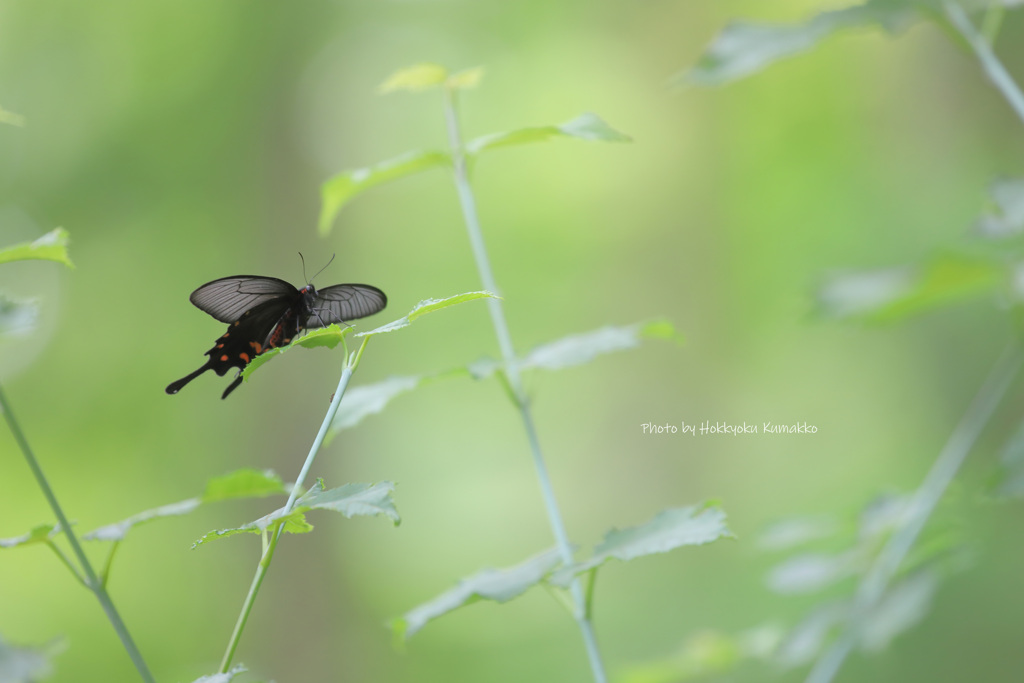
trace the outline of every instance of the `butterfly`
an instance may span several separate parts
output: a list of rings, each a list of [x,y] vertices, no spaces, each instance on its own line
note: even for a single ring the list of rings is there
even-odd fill
[[[360,284],[340,284],[317,290],[311,283],[299,290],[286,281],[271,277],[240,275],[218,279],[201,286],[190,295],[190,300],[196,307],[222,322],[230,323],[228,329],[207,353],[208,361],[195,371],[167,386],[166,393],[174,394],[191,381],[208,370],[213,370],[221,377],[231,368],[243,369],[252,359],[270,349],[287,345],[303,330],[319,328],[368,316],[383,310],[387,304],[386,294],[376,287]],[[224,391],[223,400],[243,381],[240,374]]]

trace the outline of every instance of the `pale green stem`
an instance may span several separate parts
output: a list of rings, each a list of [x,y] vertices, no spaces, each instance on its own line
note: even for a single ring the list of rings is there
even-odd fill
[[[520,378],[518,362],[500,299],[490,297],[487,301],[492,322],[503,359],[505,373],[512,396],[520,413],[531,451],[550,525],[563,561],[567,566],[573,562],[573,551],[561,515],[542,453],[526,395]],[[455,183],[474,257],[484,289],[500,295],[493,275],[480,224],[474,195],[469,181],[455,100],[456,94],[452,88],[445,87],[445,111],[449,141],[452,153]],[[570,590],[575,606],[574,615],[583,637],[594,679],[598,683],[605,683],[607,679],[580,579],[576,577],[571,584]]]
[[[9,427],[42,491],[57,519],[61,529],[65,535],[80,566],[84,577],[83,583],[93,593],[100,604],[142,679],[147,683],[153,683],[153,678],[140,652],[136,646],[127,628],[113,604],[103,582],[99,580],[70,525],[51,487],[31,449],[13,413],[5,395],[0,387],[0,410],[4,415]],[[83,578],[75,571],[76,577]]]
[[[953,479],[1020,367],[1022,356],[1014,344],[1006,350],[947,443],[915,495],[899,529],[892,536],[860,583],[854,602],[854,614],[851,626],[817,661],[806,679],[806,683],[830,683],[858,642],[858,631],[865,616],[876,606],[923,529],[939,501]],[[1024,95],[994,52],[989,41],[993,40],[1002,16],[1001,8],[991,8],[985,20],[984,34],[975,27],[961,6],[952,0],[948,0],[942,4],[949,21],[973,50],[989,79],[1000,92],[1020,119],[1024,123]]]
[[[858,587],[854,600],[853,617],[847,630],[818,660],[806,679],[806,683],[827,683],[832,680],[858,641],[858,632],[863,621],[878,604],[921,532],[1015,377],[1021,366],[1022,354],[1015,339],[1003,353],[942,450],[904,512],[899,525],[868,569]]]
[[[113,541],[103,569],[100,575],[101,577],[101,581],[104,587],[108,584],[113,560],[117,550],[120,545],[120,541]]]
[[[83,587],[89,588],[84,577],[72,563],[65,553],[59,548],[53,540],[48,540],[46,543],[49,548],[53,551],[62,563],[75,577]],[[105,585],[105,579],[102,583]]]
[[[975,53],[981,64],[983,69],[993,84],[1002,94],[1019,118],[1024,122],[1024,95],[996,55],[990,45],[972,23],[963,8],[955,2],[948,0],[942,4],[950,22],[967,42]]]
[[[333,421],[352,375],[358,365],[369,338],[365,337],[357,355],[353,358],[346,355],[346,361],[336,390],[324,419],[281,514],[286,515],[291,511],[319,450]],[[264,548],[254,577],[235,625],[221,663],[220,672],[227,673],[262,583],[271,563],[275,550],[284,530],[284,523],[280,523],[272,533],[269,543],[264,542]]]

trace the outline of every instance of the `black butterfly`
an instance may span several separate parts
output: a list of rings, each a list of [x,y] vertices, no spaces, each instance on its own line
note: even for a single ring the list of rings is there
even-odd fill
[[[191,294],[190,301],[200,309],[222,322],[230,323],[228,330],[206,354],[210,359],[197,370],[167,386],[166,392],[173,395],[189,382],[211,368],[221,377],[232,367],[242,369],[256,356],[272,348],[287,345],[302,330],[318,328],[371,315],[384,309],[387,302],[385,294],[375,287],[361,284],[340,284],[317,290],[310,284],[299,290],[286,281],[270,277],[242,275],[223,278],[204,284]],[[226,398],[242,381],[240,374],[224,391],[222,398]]]

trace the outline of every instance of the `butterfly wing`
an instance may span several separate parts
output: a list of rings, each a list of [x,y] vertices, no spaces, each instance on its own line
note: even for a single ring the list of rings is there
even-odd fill
[[[340,323],[368,316],[383,310],[387,303],[386,294],[376,287],[360,284],[340,284],[318,290],[310,311],[305,320],[301,321],[304,328],[313,329],[336,323]]]
[[[167,394],[175,394],[188,383],[206,371],[212,370],[222,377],[232,368],[243,369],[254,358],[269,349],[289,343],[298,333],[297,321],[299,308],[293,300],[281,296],[267,300],[247,310],[236,320],[229,325],[227,330],[205,354],[210,357],[207,362],[194,372],[170,384],[166,389]],[[222,398],[226,398],[241,382],[240,375],[223,393]]]
[[[257,306],[276,299],[282,299],[284,309],[298,298],[298,290],[288,282],[276,278],[259,276],[242,275],[222,278],[205,284],[195,290],[190,296],[190,301],[197,307],[222,322],[231,323],[239,320],[243,314]]]

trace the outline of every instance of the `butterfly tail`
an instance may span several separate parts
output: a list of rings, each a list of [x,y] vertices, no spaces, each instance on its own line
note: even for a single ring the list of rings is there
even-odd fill
[[[212,363],[207,363],[188,375],[168,385],[165,390],[167,394],[175,394],[188,383],[206,371],[212,368]]]
[[[242,383],[243,379],[240,373],[239,375],[227,388],[222,395],[222,400],[227,398],[230,393]]]

